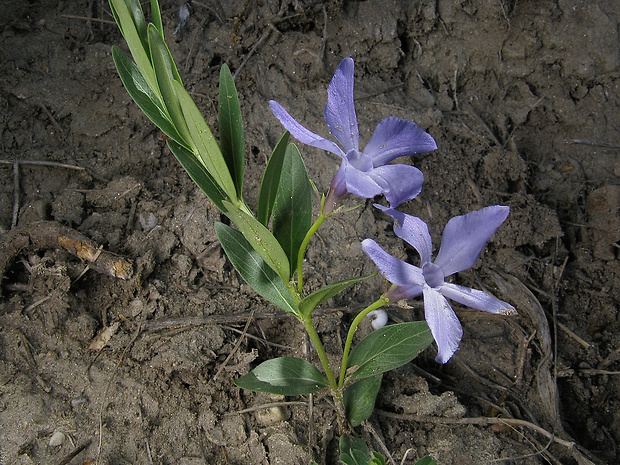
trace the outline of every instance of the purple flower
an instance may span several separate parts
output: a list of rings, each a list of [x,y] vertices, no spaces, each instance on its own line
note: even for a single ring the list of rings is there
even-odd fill
[[[463,332],[459,321],[446,298],[475,309],[492,313],[508,315],[516,313],[512,306],[484,292],[444,281],[448,276],[467,269],[473,266],[485,244],[509,215],[509,206],[492,206],[460,216],[452,218],[447,224],[444,230],[440,249],[435,261],[431,261],[432,243],[427,224],[420,219],[389,208],[377,206],[395,219],[394,232],[416,249],[421,258],[421,269],[387,254],[373,239],[362,240],[362,249],[373,261],[385,277],[395,285],[387,292],[385,297],[392,301],[397,301],[423,295],[426,321],[438,346],[437,362],[446,363],[458,348]]]
[[[362,198],[371,198],[383,193],[392,208],[417,196],[421,190],[424,178],[420,170],[410,165],[386,165],[391,161],[402,156],[428,152],[436,149],[437,145],[432,137],[412,122],[394,117],[388,117],[378,124],[369,142],[362,152],[359,148],[359,133],[353,97],[354,75],[354,63],[351,57],[343,59],[336,71],[328,88],[328,97],[324,112],[324,118],[329,129],[341,146],[310,131],[300,124],[276,101],[270,100],[270,109],[285,128],[300,142],[331,152],[341,157],[343,161],[337,173],[333,178],[323,212],[331,212],[340,200],[350,193]]]

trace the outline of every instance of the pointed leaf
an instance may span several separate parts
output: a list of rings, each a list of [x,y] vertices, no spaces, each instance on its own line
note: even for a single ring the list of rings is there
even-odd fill
[[[294,299],[285,284],[275,271],[270,268],[245,238],[241,232],[221,223],[215,223],[215,229],[220,242],[232,264],[249,286],[264,298],[286,312],[297,315],[298,309]]]
[[[394,369],[411,361],[424,349],[430,345],[433,339],[426,322],[422,321],[416,321],[387,326],[373,332],[357,344],[351,352],[348,363],[348,367],[358,367],[350,376],[351,380],[360,379],[372,376]]]
[[[330,284],[307,296],[299,303],[299,309],[302,315],[309,316],[314,309],[319,305],[337,294],[348,287],[362,280],[367,279],[376,275],[376,272],[375,274],[354,278]]]
[[[146,40],[143,42],[134,20],[133,14],[130,8],[124,0],[110,0],[110,4],[114,18],[128,46],[132,56],[138,68],[151,89],[155,90],[159,94],[156,77],[151,63],[150,54]],[[139,4],[138,0],[131,0],[135,3]],[[135,8],[131,9],[135,12]]]
[[[290,135],[287,130],[280,139],[273,151],[270,157],[266,168],[264,172],[259,193],[258,208],[257,218],[264,226],[268,226],[271,216],[280,181],[282,169]]]
[[[273,211],[273,220],[272,227],[273,233],[281,245],[289,259],[291,267],[291,274],[296,268],[299,248],[312,224],[312,189],[305,166],[298,148],[293,144],[289,144],[287,148]]]
[[[182,137],[185,144],[191,144],[192,140],[177,95],[174,83],[176,80],[182,86],[176,67],[168,49],[159,31],[151,23],[148,28],[149,45],[150,49],[152,65],[157,79],[157,86],[162,97],[166,111],[177,130]]]
[[[289,396],[311,394],[329,385],[325,376],[315,367],[305,360],[292,357],[280,357],[263,362],[249,373],[235,380],[235,384],[240,387],[249,390]]]
[[[238,198],[242,198],[242,192],[245,158],[244,139],[242,119],[238,96],[232,75],[227,65],[223,64],[220,72],[219,95],[219,134],[221,150],[233,179],[236,189]]]
[[[226,193],[231,200],[236,200],[237,196],[233,181],[227,165],[223,157],[219,147],[211,131],[190,95],[179,82],[173,80],[173,84],[182,109],[185,121],[190,132],[196,154],[200,157],[207,170],[218,184]]]
[[[160,8],[157,0],[151,0],[150,4],[151,6],[151,20],[156,28],[159,30],[163,39],[163,27]]]
[[[194,153],[171,139],[167,141],[168,146],[187,172],[191,178],[215,205],[221,211],[226,213],[226,208],[222,202],[227,199],[226,195],[217,184]]]
[[[382,374],[376,376],[365,378],[355,383],[347,388],[344,393],[344,403],[346,415],[348,420],[354,428],[370,417],[374,409],[375,401],[381,386]]]
[[[180,141],[181,137],[174,126],[163,108],[163,104],[155,92],[150,88],[136,65],[117,47],[113,47],[112,52],[113,58],[120,77],[127,91],[134,101],[152,122],[158,127],[170,138],[174,140]]]
[[[279,275],[284,282],[288,282],[291,276],[289,262],[285,252],[273,234],[254,217],[228,202],[223,202],[230,217],[254,249],[267,264],[271,268]]]

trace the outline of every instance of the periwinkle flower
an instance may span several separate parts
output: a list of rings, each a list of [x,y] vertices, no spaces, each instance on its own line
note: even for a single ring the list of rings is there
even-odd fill
[[[270,100],[270,109],[283,126],[300,142],[334,153],[342,158],[341,166],[332,180],[329,192],[323,210],[325,214],[331,212],[339,202],[350,193],[362,198],[372,198],[380,194],[384,194],[392,208],[417,196],[421,190],[424,177],[420,170],[412,166],[400,164],[388,165],[390,161],[402,156],[424,153],[435,150],[437,146],[433,138],[414,123],[400,118],[389,117],[378,123],[370,140],[362,152],[359,148],[359,133],[353,97],[354,75],[354,60],[349,57],[342,61],[336,71],[327,90],[328,97],[324,112],[324,119],[332,135],[340,142],[341,146],[310,131],[300,124],[279,104],[275,100]]]
[[[420,219],[389,208],[376,205],[395,219],[394,230],[395,234],[414,247],[421,257],[421,267],[417,267],[389,255],[372,239],[362,240],[362,250],[374,261],[381,273],[394,285],[384,296],[391,301],[403,300],[423,295],[424,301],[425,318],[438,347],[437,363],[446,363],[457,349],[463,334],[462,327],[447,298],[469,307],[487,312],[506,315],[516,313],[512,306],[482,291],[446,282],[446,278],[458,272],[466,270],[473,266],[486,243],[507,217],[509,213],[509,206],[492,206],[460,216],[454,217],[447,223],[442,236],[441,246],[435,261],[431,261],[432,243],[427,224]]]

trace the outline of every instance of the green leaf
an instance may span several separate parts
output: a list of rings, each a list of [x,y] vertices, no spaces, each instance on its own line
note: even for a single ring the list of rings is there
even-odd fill
[[[348,368],[356,367],[355,371],[349,376],[351,380],[366,378],[394,369],[411,361],[424,349],[430,345],[433,339],[426,322],[422,321],[417,321],[386,326],[373,332],[357,344],[350,353]]]
[[[132,6],[128,6],[125,0],[110,0],[110,4],[113,15],[120,30],[127,43],[132,56],[137,66],[144,78],[150,88],[159,93],[156,77],[151,63],[150,54],[147,42],[147,34],[144,35],[144,42],[135,23],[134,14],[136,10],[135,4],[139,5],[139,0],[130,0]]]
[[[249,373],[235,380],[235,385],[248,390],[289,396],[311,394],[329,385],[325,376],[315,367],[305,360],[292,357],[280,357],[263,362]]]
[[[365,378],[355,383],[347,388],[344,393],[344,403],[346,415],[348,420],[354,428],[370,417],[374,409],[375,401],[381,386],[382,374],[376,376]]]
[[[228,202],[223,202],[230,217],[254,249],[267,264],[271,268],[278,273],[283,282],[288,282],[291,276],[289,262],[285,252],[278,241],[268,229],[259,222],[256,218]]]
[[[165,43],[160,32],[153,24],[149,24],[148,30],[148,34],[152,65],[156,76],[158,88],[161,95],[167,112],[186,145],[192,142],[186,121],[182,112],[176,90],[175,81],[182,87],[182,83],[175,64]]]
[[[136,65],[117,47],[113,47],[112,52],[113,58],[120,77],[127,91],[135,102],[151,121],[165,133],[170,138],[177,141],[182,141],[180,136],[163,107],[163,103],[159,99],[158,95],[151,89]]]
[[[158,0],[151,0],[150,4],[151,6],[151,19],[154,25],[160,32],[164,39],[164,34],[162,21],[160,9],[158,2]]]
[[[367,279],[376,275],[376,272],[375,274],[349,279],[328,285],[320,289],[305,297],[299,304],[299,310],[302,315],[309,316],[314,309],[319,305],[337,294],[348,287],[360,281]]]
[[[177,96],[179,100],[184,117],[190,132],[195,152],[199,156],[207,170],[218,184],[231,200],[237,200],[236,190],[230,173],[217,143],[211,131],[190,95],[179,82],[173,81]]]
[[[299,312],[295,300],[281,278],[264,261],[245,238],[241,232],[221,223],[215,223],[215,229],[220,242],[232,264],[249,286],[261,296],[281,309],[296,316]]]
[[[245,158],[244,137],[241,113],[238,96],[232,75],[227,65],[223,64],[220,72],[219,95],[219,134],[221,151],[231,174],[235,185],[238,198],[242,198],[242,192]]]
[[[340,438],[339,443],[340,455],[339,460],[347,465],[368,465],[369,463],[368,459],[369,449],[365,442],[359,438],[354,438],[344,433]]]
[[[426,456],[421,458],[414,464],[417,465],[437,465],[437,462],[429,456]]]
[[[386,461],[384,457],[379,453],[375,451],[371,451],[371,459],[369,463],[369,465],[386,465]]]
[[[298,148],[293,144],[288,144],[286,151],[282,171],[274,205],[272,229],[274,235],[278,240],[289,259],[292,273],[296,268],[299,248],[312,224],[312,189],[305,166]]]
[[[222,201],[227,200],[226,195],[205,168],[203,164],[198,159],[195,154],[173,140],[169,139],[167,142],[169,148],[179,161],[191,178],[215,205],[222,213],[227,211]]]
[[[264,172],[259,193],[257,218],[264,226],[268,226],[270,220],[280,181],[281,174],[287,147],[290,138],[290,134],[287,130],[280,139],[273,151],[270,157],[266,168]]]

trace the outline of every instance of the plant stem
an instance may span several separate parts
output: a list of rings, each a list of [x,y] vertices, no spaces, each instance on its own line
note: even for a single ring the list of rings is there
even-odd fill
[[[310,228],[306,234],[302,243],[299,249],[297,261],[297,290],[300,294],[302,292],[303,284],[303,273],[302,269],[304,257],[309,243],[312,237],[323,223],[330,215],[326,215],[321,211],[318,217],[314,223]]]
[[[328,380],[332,392],[336,392],[338,389],[338,383],[337,383],[329,362],[327,355],[321,340],[311,320],[311,316],[302,316],[301,320],[308,335],[316,350]]]
[[[372,311],[382,307],[390,301],[383,295],[375,302],[368,306],[357,315],[350,326],[344,348],[340,374],[338,385],[338,389],[341,390],[344,385],[347,367],[348,359],[354,335],[357,327],[363,319],[365,317]]]

